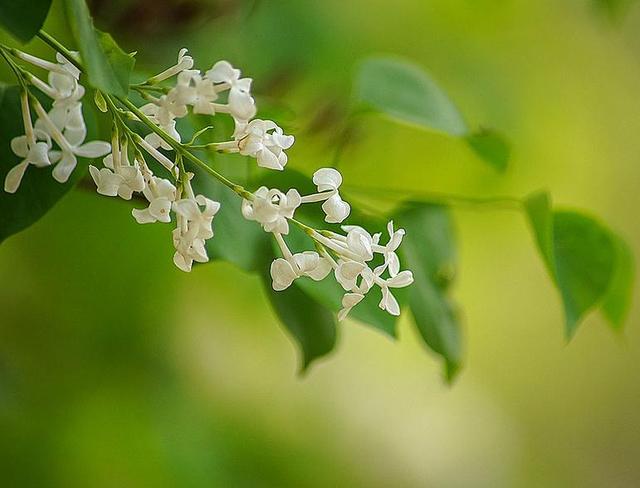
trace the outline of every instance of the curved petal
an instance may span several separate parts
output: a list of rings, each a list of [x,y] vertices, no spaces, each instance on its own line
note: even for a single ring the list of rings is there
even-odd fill
[[[104,156],[111,151],[111,147],[110,143],[103,141],[95,140],[97,141],[91,141],[78,147],[74,149],[75,154],[81,157],[94,158]]]
[[[52,173],[52,175],[57,182],[63,183],[67,182],[71,174],[75,168],[77,164],[77,160],[74,154],[70,152],[63,151],[61,160],[57,163]]]
[[[20,163],[12,168],[7,174],[5,178],[4,187],[5,192],[10,193],[15,193],[17,190],[25,173],[26,169],[28,165],[28,161],[25,160]]]

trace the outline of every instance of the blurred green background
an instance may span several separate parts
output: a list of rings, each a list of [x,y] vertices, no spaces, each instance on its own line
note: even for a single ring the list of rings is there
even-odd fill
[[[187,276],[173,267],[169,226],[137,226],[127,204],[76,189],[31,229],[7,240],[0,248],[0,485],[10,487],[208,487],[212,486],[301,487],[632,487],[640,485],[640,312],[636,299],[624,334],[612,335],[598,315],[588,317],[570,344],[564,344],[561,303],[536,252],[522,215],[500,209],[456,209],[461,267],[454,294],[465,316],[465,368],[453,387],[443,385],[439,363],[422,348],[406,316],[401,321],[397,344],[356,322],[341,323],[339,348],[299,379],[295,347],[270,310],[257,279],[221,262],[200,266]],[[178,47],[189,47],[200,69],[226,58],[252,77],[259,102],[298,137],[288,164],[307,173],[331,162],[354,67],[363,56],[375,53],[397,54],[418,62],[432,73],[472,122],[500,129],[512,142],[513,158],[506,176],[497,175],[461,142],[378,119],[367,119],[339,163],[346,180],[363,185],[475,195],[522,195],[545,186],[560,205],[585,209],[603,218],[639,252],[640,170],[640,6],[612,16],[588,0],[351,0],[239,2],[235,0],[93,1],[98,26],[112,32],[127,51],[138,50],[138,68],[152,72],[173,63]],[[47,29],[65,39],[60,4],[55,2]],[[43,55],[48,51],[35,41],[30,49]]]

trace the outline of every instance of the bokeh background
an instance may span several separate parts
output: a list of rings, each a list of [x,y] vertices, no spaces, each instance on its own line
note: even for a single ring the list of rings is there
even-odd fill
[[[456,208],[461,267],[454,294],[463,311],[466,359],[463,372],[451,388],[442,382],[439,362],[422,347],[407,316],[402,319],[397,343],[355,322],[342,323],[338,349],[302,378],[298,377],[296,348],[270,310],[257,278],[224,263],[210,263],[185,276],[171,264],[170,227],[135,225],[128,205],[78,188],[32,228],[5,241],[0,248],[0,485],[10,487],[199,487],[222,486],[279,487],[640,487],[640,312],[637,295],[625,332],[614,335],[596,313],[585,321],[570,345],[564,342],[561,306],[520,214],[499,208]],[[335,154],[336,131],[348,101],[353,70],[360,58],[376,53],[401,55],[426,67],[474,124],[499,128],[512,141],[513,157],[506,175],[499,175],[476,158],[462,142],[374,118],[365,120],[346,149],[339,165],[347,180],[370,186],[472,195],[523,195],[540,188],[550,189],[558,205],[578,207],[598,215],[627,239],[637,256],[640,249],[640,96],[640,4],[614,13],[589,0],[336,0],[310,1],[166,0],[92,1],[98,26],[111,31],[128,51],[138,50],[138,67],[153,72],[173,63],[178,47],[189,47],[201,69],[226,58],[253,77],[259,104],[270,109],[297,138],[289,165],[306,172],[329,163]],[[56,1],[47,28],[62,39],[69,37]],[[33,42],[32,50],[45,55],[46,48]]]

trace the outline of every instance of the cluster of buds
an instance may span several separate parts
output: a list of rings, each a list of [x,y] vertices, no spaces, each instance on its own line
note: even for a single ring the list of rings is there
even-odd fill
[[[102,141],[84,142],[87,135],[87,130],[82,111],[82,98],[86,89],[78,82],[80,74],[79,70],[61,54],[57,54],[57,63],[50,62],[14,49],[16,57],[48,72],[47,82],[27,72],[24,75],[27,81],[52,100],[52,107],[48,113],[38,100],[24,88],[21,94],[21,109],[25,134],[14,138],[11,142],[12,151],[23,160],[11,169],[5,177],[4,188],[7,193],[16,193],[29,165],[40,167],[54,166],[52,173],[54,179],[61,183],[66,183],[77,164],[77,157],[93,158],[103,156],[110,151],[109,143]],[[38,117],[34,125],[31,115],[31,104]]]

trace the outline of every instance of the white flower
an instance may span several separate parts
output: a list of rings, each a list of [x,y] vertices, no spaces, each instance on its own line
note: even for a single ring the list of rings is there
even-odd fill
[[[280,258],[275,259],[271,265],[270,271],[272,279],[272,286],[275,291],[281,291],[289,287],[295,279],[304,276],[309,277],[316,281],[320,281],[326,277],[331,270],[331,265],[328,260],[319,256],[318,253],[311,251],[304,252],[295,254],[288,259]]]
[[[148,80],[151,84],[160,82],[165,80],[185,70],[189,70],[193,67],[194,61],[191,56],[187,55],[188,49],[183,48],[179,51],[176,64]]]
[[[194,198],[181,199],[173,203],[173,209],[175,213],[183,217],[189,224],[190,230],[194,229],[194,238],[203,239],[208,239],[213,237],[212,224],[213,219],[220,207],[220,203],[209,199],[201,195],[199,195]],[[205,209],[200,209],[201,205]]]
[[[287,235],[289,230],[289,227],[287,219],[292,218],[297,208],[301,202],[301,198],[297,190],[291,189],[285,194],[276,189],[269,189],[263,186],[258,189],[254,194],[253,200],[244,199],[242,203],[242,213],[245,218],[259,222],[263,227],[266,232],[272,232]]]
[[[205,240],[201,239],[193,238],[190,231],[183,228],[179,218],[178,227],[172,232],[173,241],[176,251],[173,258],[174,264],[183,271],[190,272],[194,261],[203,263],[209,261],[205,246]]]
[[[387,228],[389,235],[389,242],[384,246],[380,252],[384,255],[385,263],[388,268],[390,276],[394,277],[399,273],[400,267],[399,259],[395,251],[399,248],[399,247],[405,234],[405,229],[399,229],[394,231],[393,221],[389,221]]]
[[[324,192],[326,199],[322,205],[322,208],[325,213],[325,221],[329,223],[339,223],[344,221],[350,213],[350,205],[342,200],[338,190],[342,183],[342,176],[335,168],[321,168],[314,173],[313,177],[313,181],[317,186],[319,192]]]
[[[400,308],[396,299],[389,289],[392,288],[402,288],[410,285],[414,282],[412,271],[406,270],[388,279],[377,282],[380,286],[382,291],[382,298],[378,306],[392,315],[396,316],[400,315]]]
[[[171,221],[170,212],[172,205],[176,195],[176,187],[168,180],[153,176],[148,182],[143,191],[144,195],[150,203],[148,207],[144,209],[133,209],[132,214],[138,223],[144,224],[145,223],[162,222],[166,223]]]
[[[208,262],[208,257],[205,246],[205,239],[213,238],[212,220],[220,208],[220,204],[201,195],[191,198],[182,199],[173,203],[173,208],[176,214],[177,227],[173,232],[173,239],[176,250],[174,257],[174,263],[180,269],[186,272],[190,271],[193,261],[200,262]],[[190,184],[187,188],[187,192],[192,194]]]
[[[77,157],[94,158],[103,156],[110,152],[111,148],[110,144],[104,141],[91,141],[83,144],[86,134],[86,130],[83,126],[77,130],[72,130],[66,129],[64,135],[49,117],[40,103],[35,103],[35,109],[48,133],[55,142],[60,146],[60,150],[51,150],[49,153],[49,158],[52,163],[57,163],[51,175],[59,182],[64,184],[69,178],[77,164]]]
[[[91,165],[89,167],[89,171],[93,179],[96,184],[98,193],[107,196],[119,196],[126,200],[130,200],[134,191],[141,191],[145,188],[145,184],[143,176],[136,164],[132,166],[129,162],[126,146],[120,151],[114,147],[115,157],[113,153],[106,156],[103,160],[104,168],[99,169]]]
[[[21,162],[12,168],[6,175],[4,185],[4,190],[9,193],[15,193],[19,186],[29,164],[39,167],[49,166],[51,164],[48,153],[51,148],[51,142],[47,134],[36,130],[32,141],[25,135],[16,137],[11,140],[11,148],[16,156],[23,158]]]
[[[355,290],[357,287],[357,279],[365,269],[368,269],[365,264],[354,261],[341,261],[335,270],[335,277],[339,284],[347,291]]]
[[[140,111],[146,115],[152,122],[164,130],[170,137],[178,142],[182,141],[179,133],[176,129],[176,124],[175,117],[184,117],[187,113],[186,106],[177,100],[174,95],[164,95],[158,99],[141,107]],[[144,138],[154,148],[160,148],[171,151],[172,147],[153,131]]]
[[[341,321],[345,319],[350,311],[354,307],[364,299],[364,295],[359,293],[346,293],[342,299],[342,309],[338,313],[338,320]]]
[[[218,97],[212,80],[202,77],[199,71],[195,70],[186,70],[178,75],[178,81],[176,86],[171,91],[177,102],[193,106],[193,113],[198,114],[212,115],[216,112],[213,103]]]
[[[223,83],[230,88],[228,100],[229,110],[233,117],[242,120],[250,120],[256,113],[255,103],[250,93],[252,80],[249,78],[240,78],[241,72],[226,61],[222,60],[214,64],[211,69],[206,72],[206,77],[216,83]]]
[[[292,146],[294,142],[294,137],[289,135],[284,135],[283,130],[272,121],[268,120],[254,119],[245,126],[243,131],[235,135],[238,145],[240,154],[250,156],[256,158],[259,166],[270,169],[283,170],[287,162],[287,156],[284,151]]]

